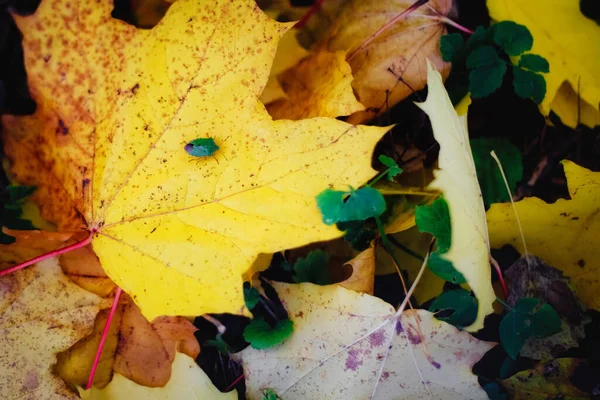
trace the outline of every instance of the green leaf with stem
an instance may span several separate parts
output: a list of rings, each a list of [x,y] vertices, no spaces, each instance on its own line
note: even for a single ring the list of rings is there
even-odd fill
[[[327,189],[316,196],[317,205],[323,217],[323,222],[328,225],[340,222],[363,220],[381,215],[386,209],[386,204],[383,195],[377,190],[370,187],[364,187],[357,190],[352,189],[347,192]]]
[[[462,289],[458,289],[441,293],[432,303],[428,311],[435,313],[442,311],[446,311],[455,310],[451,315],[443,317],[436,315],[437,319],[444,321],[460,328],[470,325],[475,320],[477,315],[478,303],[476,298],[472,296],[469,291]]]
[[[542,304],[539,298],[522,298],[516,302],[514,306],[505,316],[499,326],[500,340],[506,352],[512,359],[516,359],[520,351],[527,340],[532,337],[542,338],[560,332],[561,328],[561,320],[554,308],[548,304]]]
[[[326,285],[330,283],[329,274],[327,268],[329,261],[329,254],[321,250],[317,249],[309,252],[305,258],[299,258],[294,265],[294,273],[293,278],[296,283],[308,282],[320,285]]]
[[[280,344],[290,337],[293,331],[293,322],[289,319],[279,320],[273,328],[262,318],[255,318],[245,327],[243,334],[245,340],[255,349],[264,349],[273,347]]]
[[[494,42],[504,50],[509,56],[516,56],[521,54],[526,51],[530,50],[533,44],[533,37],[526,26],[518,24],[513,21],[501,21],[491,27]]]

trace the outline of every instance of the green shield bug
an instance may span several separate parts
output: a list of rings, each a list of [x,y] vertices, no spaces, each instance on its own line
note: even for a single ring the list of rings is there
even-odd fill
[[[196,157],[205,157],[212,156],[220,148],[216,144],[212,138],[199,138],[191,141],[184,146],[184,150],[191,156]]]

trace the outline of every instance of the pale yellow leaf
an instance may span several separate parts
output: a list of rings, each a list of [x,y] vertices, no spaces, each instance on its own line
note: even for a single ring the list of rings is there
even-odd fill
[[[428,63],[428,93],[426,102],[416,104],[427,113],[432,125],[434,136],[440,147],[438,162],[440,168],[434,171],[435,178],[428,188],[438,190],[442,193],[449,206],[451,221],[451,248],[441,257],[453,263],[455,269],[463,274],[478,300],[478,314],[476,320],[464,330],[476,331],[482,328],[485,316],[493,312],[492,304],[496,298],[491,282],[491,270],[489,262],[489,240],[484,206],[471,151],[467,126],[467,115],[458,116],[452,105],[444,86],[440,74]]]
[[[56,354],[67,349],[80,339],[91,333],[96,315],[101,308],[109,305],[99,297],[79,287],[63,274],[56,258],[51,258],[26,269],[18,271],[0,278],[0,346],[1,350],[0,358],[0,399],[34,399],[38,400],[77,399],[76,395],[67,389],[63,381],[52,373],[52,366],[56,361]]]
[[[257,350],[249,347],[239,354],[244,366],[248,400],[260,400],[262,388],[270,387],[285,400],[306,399],[346,400],[351,399],[388,399],[392,400],[422,398],[465,399],[482,399],[486,396],[471,368],[495,343],[480,341],[446,323],[437,320],[426,310],[405,311],[397,321],[393,307],[378,298],[344,289],[336,285],[322,286],[304,283],[296,285],[273,283],[294,324],[294,334],[282,344],[271,349]]]
[[[171,378],[165,387],[153,388],[141,386],[116,373],[111,383],[103,389],[93,389],[88,390],[78,389],[83,400],[111,400],[130,399],[141,400],[145,399],[162,400],[237,400],[237,390],[222,394],[212,383],[210,379],[191,357],[181,353],[176,353],[172,368]]]

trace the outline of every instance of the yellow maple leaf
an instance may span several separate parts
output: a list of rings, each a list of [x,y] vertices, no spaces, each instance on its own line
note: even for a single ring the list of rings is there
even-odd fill
[[[195,315],[214,312],[238,312],[243,308],[242,274],[249,269],[257,255],[341,236],[341,231],[323,224],[314,197],[326,187],[359,186],[375,174],[370,165],[372,149],[387,128],[353,126],[333,119],[274,122],[257,99],[264,87],[279,38],[291,25],[278,23],[266,16],[252,0],[176,1],[158,25],[150,30],[139,30],[111,17],[112,1],[43,0],[34,16],[15,18],[22,34],[29,85],[39,108],[32,117],[4,116],[3,121],[6,152],[14,163],[13,171],[20,182],[38,185],[34,198],[43,205],[42,214],[62,231],[83,229],[96,234],[92,245],[109,277],[133,298],[149,321],[160,315]],[[212,138],[219,148],[211,157],[190,157],[183,146],[196,138]]]
[[[346,51],[330,52],[323,48],[304,58],[295,66],[279,74],[278,79],[287,97],[276,101],[266,106],[273,119],[290,119],[295,120],[314,117],[331,117],[346,116],[356,112],[364,110],[364,106],[356,100],[352,87],[353,76],[350,66],[346,61]]]
[[[107,307],[109,303],[98,296],[79,287],[63,274],[56,258],[51,258],[31,267],[0,278],[0,346],[3,350],[0,359],[0,399],[77,399],[76,395],[71,392],[60,378],[52,374],[51,367],[55,362],[57,353],[65,350],[91,332],[96,315],[101,308]]]
[[[534,39],[531,51],[544,57],[550,62],[550,73],[544,74],[547,89],[545,98],[541,105],[545,113],[549,112],[551,104],[560,86],[565,80],[569,82],[573,88],[579,88],[579,93],[582,99],[597,109],[600,104],[600,77],[598,73],[600,66],[600,47],[596,41],[600,34],[600,27],[591,19],[587,18],[580,12],[579,2],[568,0],[554,0],[549,2],[541,0],[488,0],[487,4],[490,15],[495,21],[511,20],[528,27]]]
[[[485,393],[470,369],[495,343],[481,341],[443,321],[436,320],[430,312],[423,310],[406,310],[397,318],[394,308],[379,298],[345,289],[336,285],[322,286],[307,283],[297,284],[273,283],[294,324],[294,333],[281,345],[269,349],[259,350],[249,347],[236,355],[243,363],[246,378],[247,398],[260,400],[262,388],[271,387],[282,399],[411,399],[415,398],[474,399],[485,398]]]
[[[600,172],[592,172],[569,161],[563,162],[571,200],[560,199],[550,205],[537,198],[527,198],[515,203],[522,226],[528,252],[537,256],[548,264],[563,271],[570,278],[578,296],[587,307],[595,309],[600,308],[600,299],[597,294],[600,286],[598,275],[600,268],[600,247],[598,237],[600,230],[600,215],[597,208],[600,203]],[[498,248],[509,243],[522,253],[524,252],[520,233],[511,204],[493,204],[487,213],[491,247]]]
[[[173,365],[172,377],[164,387],[156,388],[141,386],[119,374],[115,374],[112,382],[102,389],[93,388],[89,390],[78,389],[82,399],[87,400],[141,399],[170,400],[203,400],[207,399],[224,400],[233,400],[238,398],[236,390],[226,393],[222,393],[214,387],[210,379],[191,357],[181,353],[176,353]]]
[[[435,179],[427,188],[440,191],[448,203],[451,219],[451,248],[440,256],[451,262],[456,270],[462,274],[478,299],[478,312],[476,320],[464,330],[475,331],[482,328],[485,316],[493,312],[492,304],[496,298],[491,282],[491,272],[489,260],[489,242],[484,205],[469,142],[466,114],[459,117],[454,109],[443,84],[441,75],[428,62],[428,94],[425,102],[416,104],[428,115],[432,125],[434,137],[440,146],[438,162],[440,169],[434,171]]]

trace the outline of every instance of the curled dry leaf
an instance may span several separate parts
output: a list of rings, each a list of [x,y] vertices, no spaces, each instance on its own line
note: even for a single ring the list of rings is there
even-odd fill
[[[352,267],[352,273],[350,277],[338,284],[347,289],[372,295],[374,290],[375,264],[375,247],[373,241],[368,249],[365,250],[346,263]]]
[[[76,285],[63,274],[56,258],[51,258],[31,267],[0,278],[0,347],[2,351],[0,358],[0,399],[77,399],[76,395],[67,389],[63,381],[51,373],[51,366],[56,362],[56,354],[67,349],[76,342],[90,333],[96,316],[100,309],[109,306],[110,303]]]
[[[3,141],[18,182],[39,186],[33,197],[42,207],[42,214],[62,231],[82,229],[96,233],[92,245],[107,275],[135,300],[148,320],[161,315],[195,315],[214,312],[238,313],[243,307],[242,277],[260,253],[267,254],[321,240],[329,240],[343,235],[334,227],[324,225],[314,197],[326,187],[360,186],[376,173],[370,166],[371,152],[387,128],[354,126],[329,118],[296,121],[273,121],[258,100],[266,82],[279,39],[290,26],[270,20],[252,0],[200,2],[181,0],[174,3],[160,23],[150,30],[141,30],[111,18],[112,1],[43,0],[34,16],[14,17],[21,30],[29,85],[38,107],[34,116],[3,116]],[[212,138],[219,148],[211,157],[191,157],[183,146],[196,138]]]
[[[346,116],[358,111],[364,110],[364,106],[356,100],[351,84],[353,78],[351,69],[345,59],[347,54],[343,51],[331,52],[321,49],[303,59],[295,66],[281,73],[277,77],[286,95],[286,99],[280,99],[266,106],[273,119],[289,119],[296,120],[315,117],[333,117]]]
[[[194,334],[197,329],[186,319],[179,317],[158,317],[150,323],[144,318],[136,304],[122,304],[117,307],[104,347],[94,382],[95,386],[101,388],[106,386],[111,380],[114,372],[142,386],[155,387],[165,386],[171,377],[171,367],[177,350],[195,359],[201,350]],[[109,310],[104,310],[97,317],[93,333],[77,343],[67,351],[59,354],[56,371],[66,382],[85,387],[98,348]]]
[[[273,283],[295,326],[293,335],[280,346],[264,350],[248,348],[239,353],[246,376],[247,397],[252,400],[261,399],[262,389],[269,386],[283,399],[406,399],[426,397],[450,399],[485,398],[485,393],[471,371],[472,366],[495,344],[478,340],[446,323],[436,320],[431,313],[423,310],[405,311],[397,321],[393,307],[378,298],[348,290],[335,285],[319,286],[305,283],[296,285]]]
[[[447,32],[444,24],[434,18],[447,15],[452,5],[452,0],[430,0],[426,6],[422,6],[390,27],[369,44],[348,59],[354,76],[353,87],[360,102],[368,109],[375,110],[355,115],[352,122],[364,121],[393,106],[415,91],[425,87],[427,80],[427,72],[426,59],[431,60],[444,77],[448,75],[450,65],[442,60],[439,48],[440,37]],[[335,22],[323,39],[326,43],[329,51],[355,51],[367,39],[393,18],[411,6],[415,0],[396,0],[383,2],[376,0],[353,0],[341,3],[340,8],[335,10],[338,14],[331,18]]]
[[[598,233],[600,229],[600,172],[592,172],[569,161],[563,161],[571,200],[561,199],[550,205],[537,198],[527,198],[515,203],[516,209],[520,219],[528,252],[538,257],[545,262],[562,271],[569,278],[577,296],[587,308],[598,309],[600,306],[600,298],[597,294],[600,287],[600,249]],[[493,204],[487,213],[490,238],[492,247],[499,248],[506,244],[513,245],[519,252],[524,253],[521,237],[511,204]]]
[[[171,378],[165,387],[155,388],[141,386],[117,373],[109,385],[102,389],[93,388],[89,390],[78,389],[82,399],[87,400],[143,399],[166,400],[234,400],[238,398],[236,390],[226,393],[221,393],[212,383],[209,378],[199,366],[195,363],[194,359],[184,354],[176,353],[173,365],[173,372]]]

